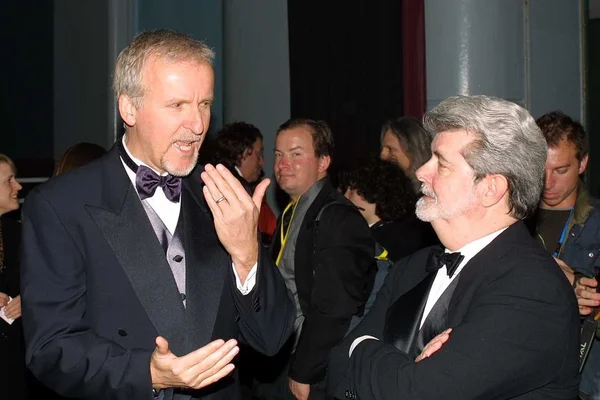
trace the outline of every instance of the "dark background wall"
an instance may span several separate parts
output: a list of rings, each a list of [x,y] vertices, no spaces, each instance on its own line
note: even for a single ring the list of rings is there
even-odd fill
[[[19,1],[8,1],[2,3],[0,15],[0,30],[3,39],[0,43],[0,51],[2,58],[0,65],[0,76],[2,76],[2,127],[0,137],[0,152],[8,154],[17,161],[23,171],[30,164],[42,165],[52,160],[53,152],[53,0],[38,0],[33,13],[31,2]]]
[[[600,14],[598,18],[590,19],[587,26],[587,65],[586,69],[587,85],[587,118],[586,129],[590,138],[591,153],[590,156],[590,165],[588,169],[588,185],[593,195],[597,197],[600,196],[600,72]]]
[[[402,53],[402,2],[395,0],[383,0],[375,2],[367,0],[348,1],[343,8],[336,2],[314,0],[288,1],[291,111],[292,117],[305,117],[324,120],[330,124],[336,141],[334,166],[347,164],[369,152],[377,151],[379,147],[379,136],[381,125],[386,119],[400,116],[403,112]]]

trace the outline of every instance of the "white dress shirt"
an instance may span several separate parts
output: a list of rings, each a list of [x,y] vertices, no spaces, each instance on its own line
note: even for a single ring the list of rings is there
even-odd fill
[[[160,218],[171,234],[174,234],[178,221],[181,208],[181,202],[171,202],[164,193],[162,187],[158,186],[153,196],[146,199],[148,203]],[[257,264],[256,263],[250,271],[244,284],[243,285],[232,262],[233,271],[236,279],[236,285],[239,291],[244,295],[248,294],[254,288],[256,281]],[[124,148],[127,153],[134,162],[138,165],[144,165],[152,170],[159,175],[167,175],[167,173],[160,174],[145,163],[133,156],[128,149],[126,143],[124,134],[122,139]],[[121,160],[127,174],[137,192],[136,181],[136,174]]]
[[[427,300],[421,320],[419,328],[421,328],[428,315],[436,303],[450,284],[458,275],[469,261],[507,228],[507,227],[501,229],[469,243],[456,251],[464,257],[451,278],[448,276],[446,264],[438,270],[428,294]],[[349,351],[349,358],[358,344],[365,340],[370,339],[380,340],[372,336],[367,335],[354,339]],[[445,249],[446,254],[451,252],[447,249]]]

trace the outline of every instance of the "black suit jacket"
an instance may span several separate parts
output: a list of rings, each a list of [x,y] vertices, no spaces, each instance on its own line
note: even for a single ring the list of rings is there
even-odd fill
[[[453,328],[449,340],[436,354],[416,364],[414,359],[385,341],[366,340],[358,345],[348,358],[349,347],[356,338],[366,334],[382,339],[386,325],[386,315],[390,306],[406,297],[406,293],[428,276],[425,267],[430,249],[424,249],[402,260],[391,271],[370,312],[333,353],[329,365],[329,391],[339,398],[354,397],[362,400],[380,399],[573,399],[577,397],[578,372],[579,320],[576,300],[572,289],[556,264],[530,236],[520,221],[508,228],[473,258],[463,269],[448,307],[448,327]]]
[[[217,238],[210,211],[204,201],[199,170],[183,180],[180,221],[184,226],[187,308],[183,307],[180,295],[165,256],[137,194],[126,173],[115,148],[98,161],[52,180],[32,192],[27,198],[23,214],[22,291],[27,361],[30,368],[43,382],[61,394],[80,398],[152,399],[149,365],[157,334],[166,337],[175,355],[183,355],[217,339],[242,338],[259,352],[275,354],[291,333],[294,312],[284,283],[267,253],[259,254],[257,282],[252,292],[245,297],[237,290],[230,258]],[[238,397],[238,386],[234,376],[192,394],[196,398],[229,399]],[[173,397],[173,390],[167,390],[165,399]],[[173,398],[186,398],[176,393]]]
[[[327,359],[332,348],[341,341],[348,328],[352,316],[361,312],[371,290],[376,270],[374,258],[374,243],[367,223],[351,203],[335,190],[329,181],[327,181],[305,214],[295,246],[295,281],[302,311],[305,318],[297,347],[291,361],[289,376],[296,381],[303,383],[317,383],[325,377]],[[335,204],[326,209],[321,216],[318,227],[315,226],[315,219],[323,206],[334,201],[346,203],[346,205]],[[275,233],[274,251],[280,247],[280,235]]]

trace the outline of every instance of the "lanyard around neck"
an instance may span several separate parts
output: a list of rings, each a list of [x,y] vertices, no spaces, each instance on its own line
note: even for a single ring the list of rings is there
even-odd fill
[[[571,208],[569,216],[566,221],[564,226],[559,240],[556,246],[555,250],[553,254],[553,257],[558,257],[559,254],[562,246],[566,238],[568,232],[568,228],[571,221],[573,217],[574,212],[574,208]]]
[[[300,198],[296,202],[293,201],[288,204],[284,210],[282,216],[280,228],[280,240],[281,244],[279,252],[276,261],[276,265],[279,266],[288,237],[292,224],[297,206],[299,202]],[[293,205],[292,214],[290,220],[284,233],[284,222],[286,214]]]

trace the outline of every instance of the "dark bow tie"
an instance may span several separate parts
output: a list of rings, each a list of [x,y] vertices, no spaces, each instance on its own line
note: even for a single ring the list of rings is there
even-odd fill
[[[165,195],[170,202],[178,202],[180,197],[181,189],[181,178],[168,174],[164,176],[160,176],[150,168],[142,165],[139,165],[136,174],[136,186],[141,200],[148,198],[153,196],[158,186],[162,188]]]
[[[447,271],[448,276],[451,278],[460,264],[464,257],[460,252],[448,253],[440,249],[433,249],[430,254],[427,266],[427,272],[434,272],[446,265]]]
[[[164,176],[160,176],[150,168],[143,165],[138,166],[125,151],[121,138],[118,142],[118,147],[120,155],[123,161],[132,171],[136,173],[136,187],[141,200],[152,197],[155,192],[157,187],[160,186],[168,200],[175,203],[179,201],[181,190],[182,178],[168,174]]]

